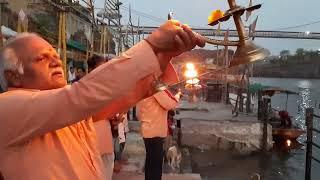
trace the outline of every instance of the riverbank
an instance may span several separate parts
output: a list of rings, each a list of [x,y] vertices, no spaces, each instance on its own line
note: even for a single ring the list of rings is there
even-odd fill
[[[319,56],[311,57],[304,56],[300,57],[297,57],[293,56],[294,57],[288,57],[287,59],[283,60],[279,59],[277,60],[270,60],[266,62],[257,64],[254,64],[253,75],[253,76],[258,77],[262,77],[285,78],[293,78],[316,79],[320,79],[320,65]]]

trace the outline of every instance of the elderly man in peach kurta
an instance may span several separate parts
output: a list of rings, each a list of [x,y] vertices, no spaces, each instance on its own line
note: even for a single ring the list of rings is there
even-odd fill
[[[154,32],[147,38],[120,56],[94,70],[78,82],[70,86],[66,85],[60,58],[54,48],[47,42],[35,34],[22,34],[5,46],[1,55],[1,62],[3,71],[0,75],[5,77],[8,91],[0,95],[0,170],[5,180],[42,180],[46,179],[59,180],[91,180],[96,179],[101,180],[105,179],[102,163],[97,147],[96,136],[91,116],[100,112],[103,118],[111,117],[114,113],[123,111],[140,100],[155,93],[154,88],[154,76],[161,77],[171,58],[193,48],[197,45],[204,46],[203,38],[194,34],[190,28],[175,21],[168,21]]]

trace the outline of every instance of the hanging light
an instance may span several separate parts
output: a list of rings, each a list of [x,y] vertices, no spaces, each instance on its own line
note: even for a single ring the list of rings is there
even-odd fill
[[[292,143],[291,140],[287,139],[289,140],[286,140],[286,143],[287,147],[290,147]]]

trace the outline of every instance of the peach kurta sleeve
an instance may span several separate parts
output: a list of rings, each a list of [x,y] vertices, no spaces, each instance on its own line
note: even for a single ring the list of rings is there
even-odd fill
[[[80,121],[96,113],[129,91],[134,89],[139,81],[155,73],[159,73],[160,69],[158,61],[151,48],[146,42],[142,41],[121,56],[101,66],[91,73],[86,76],[78,82],[64,88],[42,91],[35,91],[19,90],[11,91],[6,93],[0,94],[0,122],[1,126],[0,137],[0,148],[23,142],[31,138],[62,128]]]
[[[154,96],[156,100],[159,104],[160,106],[166,110],[169,110],[177,106],[178,105],[178,101],[169,91],[165,90],[160,92],[159,92],[155,94],[154,95]]]
[[[108,104],[105,108],[94,116],[93,116],[94,121],[105,119],[113,116],[117,113],[119,112],[123,112],[127,111],[130,107],[134,106],[137,102],[154,94],[155,92],[153,88],[152,87],[152,82],[154,81],[154,77],[151,75],[139,81],[136,85],[133,90],[127,92],[125,95],[118,98],[112,102]],[[175,83],[178,82],[178,77],[176,72],[172,64],[170,63],[167,67],[162,76],[162,81],[167,84],[170,85]]]

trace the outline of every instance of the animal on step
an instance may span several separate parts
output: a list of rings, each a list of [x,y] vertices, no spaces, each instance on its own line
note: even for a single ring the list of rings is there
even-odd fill
[[[254,173],[250,178],[250,180],[261,180],[261,176],[257,173]]]
[[[168,164],[173,170],[180,169],[180,164],[182,159],[182,155],[180,150],[175,146],[173,146],[169,148],[167,152],[166,156],[168,163]]]

